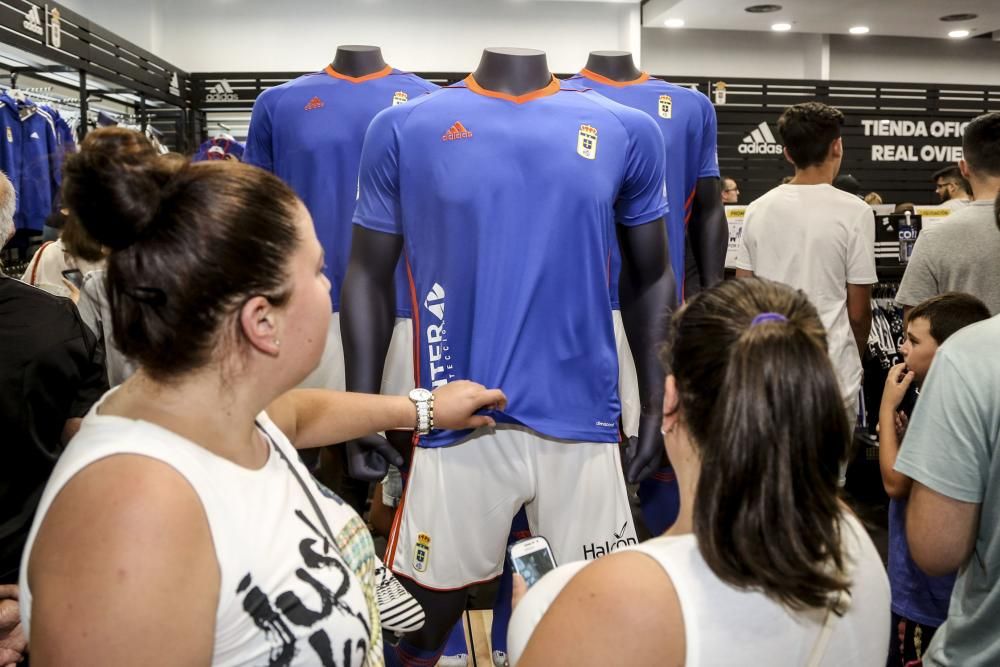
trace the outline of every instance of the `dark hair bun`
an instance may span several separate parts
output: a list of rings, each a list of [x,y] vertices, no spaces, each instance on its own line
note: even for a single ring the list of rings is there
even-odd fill
[[[182,166],[173,161],[161,160],[153,146],[142,133],[121,128],[105,128],[90,132],[81,144],[79,152],[68,157],[64,168],[63,201],[74,212],[89,234],[102,244],[114,250],[124,249],[149,233],[159,209],[164,187]]]

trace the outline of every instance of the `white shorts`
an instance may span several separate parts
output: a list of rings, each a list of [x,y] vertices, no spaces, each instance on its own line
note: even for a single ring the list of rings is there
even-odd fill
[[[523,504],[532,535],[542,535],[550,542],[557,563],[588,560],[637,543],[621,467],[618,443],[584,443],[548,438],[529,429],[510,425],[499,425],[494,429],[481,429],[455,445],[437,448],[416,447],[401,505],[396,514],[387,549],[388,564],[395,573],[430,589],[453,590],[494,578],[501,573],[511,521]]]
[[[406,395],[414,386],[412,319],[397,318],[394,325],[389,349],[386,357],[382,380],[381,393],[391,395]],[[306,388],[323,388],[343,391],[346,387],[344,352],[340,328],[340,312],[333,312],[330,322],[325,348],[317,368],[298,386]]]
[[[622,410],[622,425],[625,437],[633,437],[638,435],[641,406],[637,375],[633,356],[626,335],[620,311],[612,310],[619,366],[619,391]]]

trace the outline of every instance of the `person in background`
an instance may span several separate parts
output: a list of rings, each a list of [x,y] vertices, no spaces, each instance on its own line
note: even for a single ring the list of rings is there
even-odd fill
[[[22,553],[44,486],[66,443],[78,429],[83,416],[108,387],[94,337],[80,319],[72,302],[27,285],[0,272],[0,438],[3,444],[0,465],[0,666],[19,662],[26,649],[26,637],[20,622],[20,592],[18,586]],[[14,235],[15,191],[7,177],[0,172],[0,247]]]
[[[865,203],[869,204],[871,206],[878,206],[883,204],[883,200],[880,194],[874,191],[868,193],[864,198]]]
[[[1000,616],[1000,481],[1000,358],[996,344],[1000,337],[1000,315],[969,326],[953,335],[938,351],[909,424],[904,446],[897,456],[895,470],[913,480],[908,501],[906,528],[908,545],[914,562],[926,573],[936,577],[959,571],[949,607],[948,617],[938,629],[924,655],[924,666],[990,666],[1000,664],[1000,635],[997,631],[997,620]],[[1000,197],[993,212],[994,231],[1000,234]],[[983,193],[972,178],[977,200],[957,216],[975,207]]]
[[[838,498],[838,469],[854,433],[841,406],[841,391],[826,350],[826,334],[818,313],[803,292],[763,279],[728,280],[697,295],[674,315],[662,357],[667,370],[662,426],[666,448],[678,477],[681,496],[679,519],[665,535],[592,561],[566,564],[549,573],[525,593],[523,580],[515,577],[515,609],[510,626],[508,646],[512,664],[522,667],[558,665],[684,665],[691,667],[730,665],[875,665],[884,662],[889,631],[889,585],[880,557],[862,524]]]
[[[852,175],[848,174],[841,174],[836,177],[833,182],[833,186],[838,189],[859,198],[862,197],[861,192],[862,190],[860,182]]]
[[[936,172],[932,177],[935,184],[935,191],[939,198],[942,207],[951,210],[958,210],[968,205],[972,199],[972,189],[970,183],[963,175],[960,168],[956,165],[951,165]]]
[[[721,195],[723,204],[728,205],[736,205],[738,202],[740,191],[738,185],[734,179],[729,177],[723,177]]]
[[[107,250],[90,237],[79,222],[65,209],[56,212],[51,216],[63,218],[58,227],[62,232],[57,240],[43,243],[35,253],[22,276],[21,281],[56,295],[76,299],[84,276],[88,273],[103,267]],[[64,272],[76,270],[77,282],[67,278]]]
[[[889,556],[888,569],[892,598],[892,619],[888,667],[903,667],[921,659],[937,628],[945,621],[955,579],[954,573],[934,578],[923,573],[912,560],[905,536],[905,513],[912,480],[893,469],[907,425],[910,411],[902,408],[908,394],[923,386],[938,347],[960,329],[990,317],[989,311],[979,299],[966,294],[946,293],[921,303],[910,312],[905,339],[900,349],[904,362],[890,369],[884,388],[879,415],[879,460],[883,483],[889,498]]]
[[[966,128],[963,138],[963,160],[958,164],[961,172],[971,184],[974,197],[970,204],[950,214],[946,219],[947,224],[925,225],[917,239],[896,296],[896,301],[904,306],[904,313],[917,304],[933,296],[947,292],[964,292],[980,298],[994,314],[1000,313],[1000,236],[995,223],[992,204],[1000,193],[1000,112],[993,112],[976,117]]]
[[[790,106],[777,122],[786,158],[796,168],[793,180],[770,191],[749,205],[736,261],[737,278],[755,275],[802,289],[816,305],[827,331],[830,358],[841,384],[843,402],[850,425],[856,424],[862,372],[861,357],[866,348],[872,321],[871,288],[877,281],[874,252],[875,222],[873,209],[857,197],[835,188],[832,184],[840,168],[844,152],[841,129],[845,116],[838,110],[816,101]]]

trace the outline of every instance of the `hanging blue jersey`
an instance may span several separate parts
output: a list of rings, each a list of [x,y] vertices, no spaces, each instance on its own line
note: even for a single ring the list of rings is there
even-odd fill
[[[280,177],[294,189],[309,210],[326,257],[325,274],[329,277],[334,311],[339,310],[340,293],[350,254],[352,219],[358,188],[358,169],[365,132],[373,117],[385,108],[403,103],[439,87],[414,75],[387,67],[372,75],[355,78],[338,73],[328,66],[324,71],[306,75],[263,92],[254,104],[244,158],[245,162],[261,167]],[[406,285],[405,272],[400,268],[397,272],[397,315],[408,317],[410,304]]]
[[[42,231],[45,221],[51,213],[61,182],[61,151],[57,143],[54,121],[50,115],[29,100],[19,102],[6,95],[0,95],[0,167],[7,175],[14,187],[17,195],[17,206],[15,216],[15,228]]]
[[[666,218],[671,261],[676,278],[678,298],[682,300],[685,272],[685,233],[691,214],[696,185],[699,178],[720,177],[717,154],[717,120],[715,110],[709,99],[701,93],[654,78],[645,73],[633,81],[617,82],[584,69],[581,73],[563,82],[568,87],[589,88],[621,104],[643,111],[655,120],[663,135],[667,158],[666,178],[668,198],[673,205]],[[613,258],[613,299],[617,308],[617,277],[620,266],[620,257],[616,254]]]
[[[617,442],[620,407],[617,388],[618,368],[609,290],[609,261],[616,241],[615,224],[635,226],[659,220],[666,211],[663,137],[646,115],[588,91],[563,90],[558,81],[532,94],[515,97],[481,89],[471,76],[463,82],[377,116],[369,128],[362,156],[360,194],[354,223],[381,232],[402,235],[413,300],[417,385],[432,389],[455,379],[468,379],[505,390],[509,402],[505,411],[493,414],[498,422],[518,423],[550,437],[595,442]],[[457,441],[467,433],[443,431],[421,438],[422,446],[443,446]]]

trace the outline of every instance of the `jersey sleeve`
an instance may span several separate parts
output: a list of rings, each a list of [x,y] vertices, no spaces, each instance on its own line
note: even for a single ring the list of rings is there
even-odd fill
[[[636,226],[647,223],[662,217],[669,211],[666,189],[666,157],[662,134],[655,122],[644,113],[635,112],[622,118],[630,134],[630,141],[626,158],[624,179],[615,207],[616,223],[628,226]]]
[[[874,211],[866,207],[855,220],[847,248],[847,283],[855,285],[870,285],[878,282],[876,270],[874,251],[875,237],[875,226]]]
[[[897,458],[895,469],[938,493],[962,502],[979,503],[983,501],[990,468],[991,455],[988,446],[990,436],[984,415],[989,414],[989,406],[984,403],[996,398],[977,390],[979,383],[970,381],[955,362],[946,343],[937,354],[907,430],[906,438]],[[952,338],[952,349],[961,341]]]
[[[274,169],[272,134],[272,122],[268,91],[266,91],[258,97],[253,106],[244,156],[244,162],[261,168],[273,173]]]
[[[376,231],[394,234],[402,234],[402,220],[399,196],[399,141],[396,110],[403,107],[385,109],[374,118],[365,135],[360,164],[358,200],[353,220],[354,224]]]
[[[695,92],[700,98],[703,114],[703,121],[701,137],[699,159],[698,178],[716,178],[720,177],[717,142],[717,118],[715,109],[710,100],[699,92]]]

